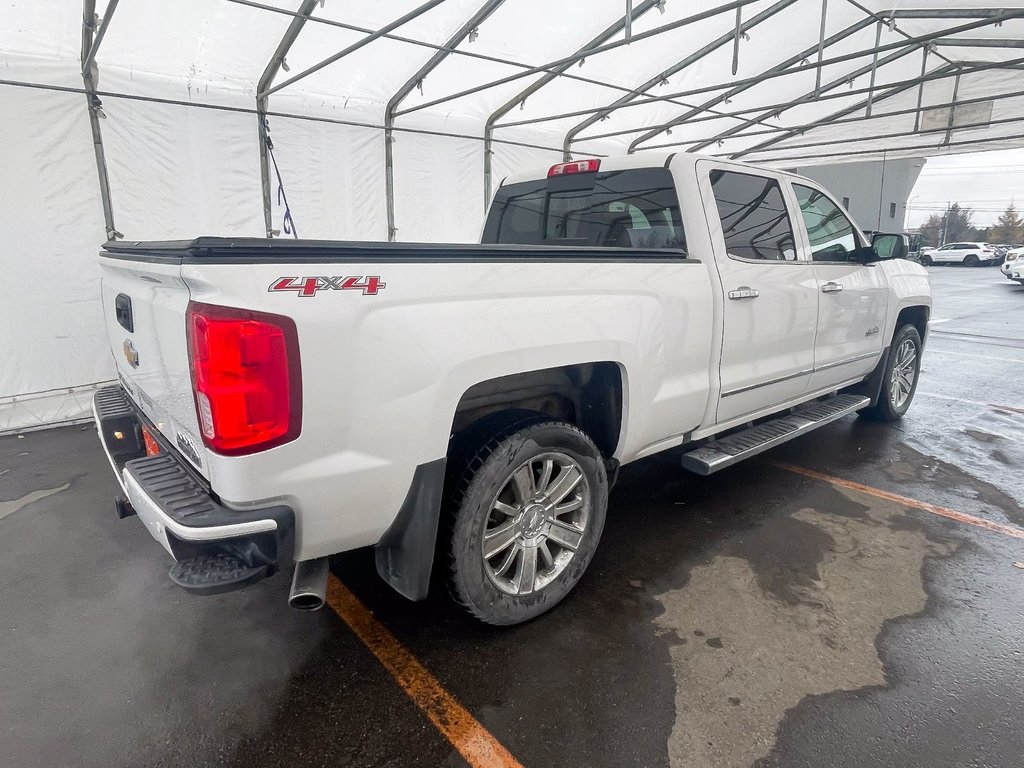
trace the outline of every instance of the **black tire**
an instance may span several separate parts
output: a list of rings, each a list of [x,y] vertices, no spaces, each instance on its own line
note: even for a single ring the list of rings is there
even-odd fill
[[[574,426],[561,421],[545,420],[526,425],[516,424],[486,442],[469,461],[466,470],[454,485],[449,500],[452,519],[450,546],[451,571],[450,582],[453,598],[477,618],[492,625],[514,625],[530,620],[554,607],[576,586],[593,557],[604,527],[608,495],[606,469],[599,450],[586,434]],[[553,491],[565,471],[568,483],[580,476],[569,492],[574,496],[568,503],[555,501],[546,510],[544,503],[516,499],[524,491],[512,478],[527,466],[531,498],[551,499],[539,490]],[[512,545],[485,560],[484,534],[510,524],[517,530]],[[582,532],[574,550],[564,546],[549,536],[554,513]],[[515,592],[530,569],[525,566],[530,548],[537,575],[521,593]],[[505,576],[497,572],[497,559],[515,558]],[[510,516],[495,508],[503,496],[505,506],[513,506],[520,512]],[[552,513],[556,507],[580,503],[574,512]],[[550,458],[554,465],[545,484],[542,471]],[[547,556],[542,555],[538,541],[542,541]],[[535,470],[534,461],[542,463]]]
[[[974,254],[969,254],[963,259],[963,264],[970,267],[975,267],[979,266],[980,262],[979,257]]]
[[[910,407],[919,381],[922,346],[920,334],[914,326],[909,324],[900,327],[894,335],[883,373],[881,389],[876,404],[859,412],[863,417],[877,421],[894,422],[899,421]],[[910,342],[914,347],[913,376],[909,391],[904,399],[893,393],[897,386],[897,378],[894,374],[894,370],[899,363],[900,350],[904,347],[905,342]]]
[[[924,266],[932,266],[933,262],[931,256],[925,255],[920,258],[920,263]]]

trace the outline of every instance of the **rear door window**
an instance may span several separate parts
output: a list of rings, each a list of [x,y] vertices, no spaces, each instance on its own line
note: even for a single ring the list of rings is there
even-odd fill
[[[779,182],[775,179],[744,173],[716,169],[711,171],[710,178],[722,226],[727,252],[730,257],[743,260],[766,261],[796,261],[796,251],[793,230]]]
[[[484,229],[482,243],[570,245],[598,247],[687,249],[672,173],[663,168],[646,168],[591,174],[578,174],[506,185],[498,190]]]

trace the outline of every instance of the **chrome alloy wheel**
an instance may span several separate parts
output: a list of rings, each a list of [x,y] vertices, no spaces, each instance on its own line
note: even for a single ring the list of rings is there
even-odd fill
[[[586,476],[577,461],[563,453],[550,452],[532,458],[513,470],[493,500],[483,534],[483,559],[486,572],[493,584],[506,594],[525,595],[542,589],[561,573],[574,558],[586,531],[591,511],[591,492]]]
[[[893,367],[889,394],[891,402],[894,408],[899,409],[903,407],[910,398],[916,376],[917,347],[912,338],[906,338],[897,349]]]

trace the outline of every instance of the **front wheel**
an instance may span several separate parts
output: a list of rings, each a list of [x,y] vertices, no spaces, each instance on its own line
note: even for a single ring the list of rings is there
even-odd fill
[[[977,255],[971,254],[964,258],[963,263],[967,266],[971,267],[975,267],[979,265],[980,261]]]
[[[889,355],[883,374],[883,380],[877,403],[861,412],[865,417],[877,420],[892,422],[899,421],[909,408],[915,394],[920,371],[922,344],[920,334],[913,325],[904,325],[894,336]]]
[[[452,496],[455,512],[451,542],[451,580],[454,596],[474,617],[493,625],[513,625],[532,619],[557,605],[578,583],[596,550],[604,525],[608,493],[606,470],[599,449],[585,433],[568,423],[544,420],[492,439],[473,458]]]

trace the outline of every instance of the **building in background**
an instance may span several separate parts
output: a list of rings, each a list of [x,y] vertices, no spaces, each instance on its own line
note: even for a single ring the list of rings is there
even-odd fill
[[[862,229],[870,231],[903,232],[907,201],[925,163],[925,158],[908,158],[827,165],[802,166],[792,169],[795,173],[811,178],[826,187],[847,209]]]

